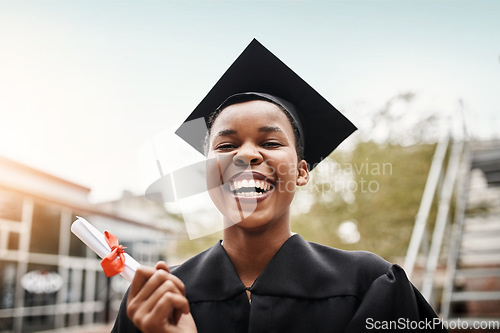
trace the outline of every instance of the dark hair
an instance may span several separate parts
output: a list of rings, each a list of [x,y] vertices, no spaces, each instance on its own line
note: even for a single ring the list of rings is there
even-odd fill
[[[208,151],[209,139],[211,132],[212,127],[215,121],[222,111],[227,107],[231,105],[242,103],[255,100],[260,100],[268,102],[273,104],[277,106],[287,117],[292,127],[294,135],[295,143],[295,147],[297,155],[299,161],[304,159],[304,150],[298,125],[296,121],[284,107],[272,101],[257,95],[242,95],[231,99],[231,103],[226,103],[222,105],[215,110],[208,116],[207,123],[207,133],[204,142],[204,147],[205,155]]]

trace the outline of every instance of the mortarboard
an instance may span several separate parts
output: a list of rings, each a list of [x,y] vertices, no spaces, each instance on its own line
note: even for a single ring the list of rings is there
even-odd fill
[[[291,103],[296,110],[290,114],[298,122],[303,142],[305,159],[311,169],[327,156],[343,141],[356,130],[355,126],[322,96],[265,47],[254,38],[241,54],[228,69],[180,127],[176,130],[176,134],[201,153],[204,154],[204,140],[207,132],[196,130],[189,126],[189,122],[204,117],[206,123],[211,113],[215,111],[229,97],[236,94],[252,92],[276,97],[278,104]]]

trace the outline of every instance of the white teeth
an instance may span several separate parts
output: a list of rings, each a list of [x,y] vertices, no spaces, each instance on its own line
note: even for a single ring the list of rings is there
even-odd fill
[[[237,196],[244,197],[255,197],[261,195],[261,193],[253,192],[243,192],[241,193],[237,193]]]
[[[243,197],[257,197],[263,195],[263,193],[255,192],[242,192],[238,193],[235,193],[236,196]]]
[[[242,188],[258,188],[264,191],[266,191],[270,190],[271,186],[272,185],[266,182],[267,181],[250,179],[249,180],[245,179],[242,180],[236,180],[232,181],[229,185],[231,191],[236,191]],[[259,194],[258,192],[245,192],[248,193],[254,193]]]

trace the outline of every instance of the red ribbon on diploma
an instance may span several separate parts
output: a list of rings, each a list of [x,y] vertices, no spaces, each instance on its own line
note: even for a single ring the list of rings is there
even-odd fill
[[[101,265],[106,276],[109,277],[116,275],[122,272],[125,264],[124,247],[118,243],[118,238],[112,234],[107,231],[104,232],[106,241],[111,248],[111,252],[101,261]]]

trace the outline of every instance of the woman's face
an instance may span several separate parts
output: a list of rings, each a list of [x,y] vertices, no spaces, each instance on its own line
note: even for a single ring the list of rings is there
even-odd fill
[[[257,100],[227,106],[219,115],[212,126],[209,141],[208,161],[219,161],[207,164],[207,180],[210,196],[219,210],[225,217],[226,224],[242,222],[238,225],[250,228],[258,228],[284,219],[288,222],[289,207],[294,195],[296,186],[307,184],[309,174],[305,161],[298,161],[295,145],[295,139],[292,127],[286,115],[275,105],[266,101]]]

